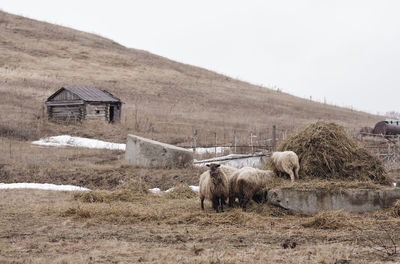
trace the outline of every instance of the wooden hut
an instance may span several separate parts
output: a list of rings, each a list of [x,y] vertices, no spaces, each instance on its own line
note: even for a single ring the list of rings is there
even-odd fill
[[[50,120],[67,122],[86,120],[98,120],[108,122],[119,122],[121,119],[121,110],[122,104],[121,100],[117,98],[107,91],[93,88],[62,87],[47,99],[45,103],[47,107],[48,117]]]

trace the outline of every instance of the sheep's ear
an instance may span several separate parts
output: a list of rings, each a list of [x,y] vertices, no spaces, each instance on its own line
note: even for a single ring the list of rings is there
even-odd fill
[[[207,167],[210,167],[210,164],[206,164]]]
[[[216,166],[216,168],[220,167],[220,164],[216,164],[215,168]]]

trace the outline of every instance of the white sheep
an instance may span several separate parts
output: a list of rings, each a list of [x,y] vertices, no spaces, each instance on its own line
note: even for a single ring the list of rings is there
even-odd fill
[[[240,169],[238,169],[235,171],[233,173],[229,178],[229,206],[232,207],[234,206],[236,198],[239,198],[240,194],[239,189],[237,183],[237,178],[240,173],[248,168],[252,168],[250,167],[244,167]]]
[[[275,176],[274,171],[266,170],[262,170],[249,167],[245,167],[247,168],[243,168],[238,172],[237,177],[234,175],[236,178],[236,190],[239,195],[239,203],[241,208],[245,211],[247,203],[252,199],[261,202],[264,198],[264,194],[262,193],[263,189],[267,186],[268,182],[272,180]]]
[[[235,175],[235,173],[239,171],[239,169],[231,166],[225,165],[220,165],[219,169],[223,171],[227,177],[229,186],[229,193],[231,192],[231,188],[230,186],[235,183],[233,183],[233,175]],[[231,207],[234,205],[231,203],[231,199],[229,199],[229,206]],[[230,193],[228,197],[226,198],[231,197],[230,195]],[[225,204],[225,201],[223,201],[223,204]],[[238,196],[234,196],[237,197],[238,199]]]
[[[296,153],[292,151],[285,151],[283,152],[275,152],[271,155],[270,159],[271,159],[273,165],[276,169],[278,171],[286,173],[290,176],[292,183],[294,182],[295,178],[299,179],[299,177],[298,173],[300,168],[299,161],[298,157]]]
[[[199,194],[201,202],[201,207],[204,211],[204,199],[206,198],[212,202],[212,205],[216,212],[223,211],[223,205],[225,201],[229,194],[229,187],[228,178],[223,169],[221,169],[219,164],[208,164],[209,170],[200,175],[199,188]]]

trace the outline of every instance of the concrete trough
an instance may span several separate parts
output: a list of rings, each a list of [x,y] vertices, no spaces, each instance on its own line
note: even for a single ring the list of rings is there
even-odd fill
[[[298,190],[290,188],[284,188],[280,189],[271,189],[268,193],[268,203],[297,212],[312,215],[322,211],[333,210],[341,210],[353,213],[359,213],[387,208],[394,204],[400,197],[400,188],[370,189],[350,189],[332,190],[322,189]]]
[[[125,154],[125,164],[127,165],[146,168],[156,168],[179,167],[185,167],[193,165],[193,152],[189,150],[172,145],[148,139],[134,135],[129,134],[127,137],[127,142]]]

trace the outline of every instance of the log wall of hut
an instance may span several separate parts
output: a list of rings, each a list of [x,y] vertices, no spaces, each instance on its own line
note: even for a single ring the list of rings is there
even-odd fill
[[[106,104],[86,103],[86,111],[85,116],[87,120],[97,120],[108,121],[108,105]]]
[[[48,106],[48,112],[49,118],[58,121],[64,121],[68,122],[73,121],[79,121],[83,119],[84,115],[84,107],[81,105],[54,105],[52,106]]]

